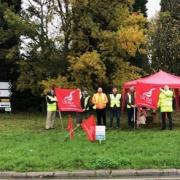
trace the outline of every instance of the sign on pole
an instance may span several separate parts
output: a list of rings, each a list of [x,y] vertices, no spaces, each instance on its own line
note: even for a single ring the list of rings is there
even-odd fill
[[[4,99],[0,99],[0,102],[10,102],[10,99],[8,98],[2,98]]]
[[[10,82],[0,82],[0,89],[5,89],[3,90],[11,89],[12,85]]]
[[[11,90],[12,84],[9,82],[0,82],[0,109],[2,109],[7,112],[11,112],[11,104],[10,99],[12,94]]]
[[[11,97],[12,93],[11,90],[1,90],[0,88],[0,97]]]
[[[102,139],[103,140],[105,140],[105,126],[96,126],[96,140],[99,140],[101,144]]]
[[[10,102],[0,102],[0,108],[10,108],[11,106]]]
[[[0,109],[2,109],[6,112],[11,112],[11,104],[10,99],[0,99]]]
[[[5,110],[7,112],[11,112],[11,107],[6,107]]]

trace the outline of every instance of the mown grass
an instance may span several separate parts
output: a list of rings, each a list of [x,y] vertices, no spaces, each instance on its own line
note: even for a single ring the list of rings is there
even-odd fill
[[[111,168],[115,169],[118,168],[122,169],[129,168],[180,168],[180,130],[179,125],[180,117],[180,113],[176,113],[175,124],[175,129],[172,131],[160,131],[158,125],[133,131],[128,131],[125,125],[125,117],[123,120],[123,128],[120,130],[107,130],[107,140],[100,144],[98,142],[92,143],[87,140],[85,135],[81,129],[76,132],[74,140],[65,142],[64,139],[68,132],[61,130],[60,123],[57,118],[56,125],[56,129],[51,131],[45,131],[44,126],[45,116],[38,114],[0,114],[0,170],[31,171],[50,171],[61,170],[84,169],[102,169]]]

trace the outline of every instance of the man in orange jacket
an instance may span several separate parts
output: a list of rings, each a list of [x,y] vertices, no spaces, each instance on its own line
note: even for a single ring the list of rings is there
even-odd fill
[[[96,110],[97,118],[97,124],[100,125],[105,125],[106,127],[106,106],[108,102],[108,99],[105,93],[103,93],[103,91],[101,87],[99,87],[97,93],[95,94],[94,95],[92,99],[92,102],[94,106],[92,107]],[[103,119],[103,124],[101,120],[101,119]]]

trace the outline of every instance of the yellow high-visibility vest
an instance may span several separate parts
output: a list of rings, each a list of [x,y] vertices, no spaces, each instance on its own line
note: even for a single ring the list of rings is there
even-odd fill
[[[89,100],[90,96],[86,96],[88,97],[85,97],[84,104],[84,108],[85,106],[86,110],[89,110],[89,107],[86,108],[87,105]]]
[[[110,94],[110,107],[115,107],[113,106],[120,107],[120,104],[121,94],[116,94],[116,97],[114,94]]]
[[[47,111],[57,111],[57,106],[56,102],[52,103],[48,103],[47,101]],[[55,97],[47,96],[49,99],[53,101],[57,101],[57,98]]]
[[[163,112],[172,112],[173,110],[173,91],[169,90],[167,91],[161,92],[159,96],[158,107],[160,107],[160,111]]]

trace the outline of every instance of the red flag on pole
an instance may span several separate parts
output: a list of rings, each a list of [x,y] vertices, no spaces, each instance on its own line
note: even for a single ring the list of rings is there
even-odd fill
[[[83,111],[81,107],[80,98],[80,90],[76,89],[65,89],[57,88],[56,87],[55,92],[58,102],[57,101],[58,107],[58,109],[61,111],[77,112],[81,112]]]
[[[73,123],[73,121],[71,117],[72,116],[69,116],[67,128],[66,130],[69,132],[70,139],[73,139],[74,137]]]
[[[157,109],[157,106],[160,92],[159,87],[153,87],[152,85],[143,83],[137,83],[136,88],[136,105],[139,106],[144,106],[148,108]]]
[[[83,129],[86,134],[89,141],[95,141],[95,133],[96,123],[95,118],[92,114],[90,117],[82,122],[81,125]]]

